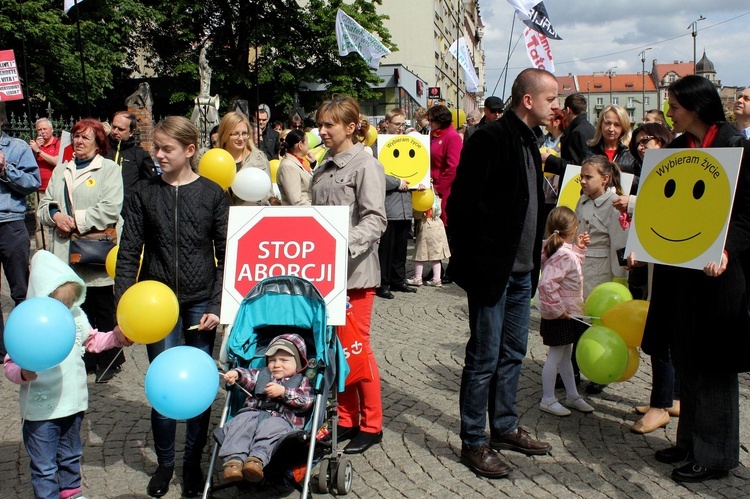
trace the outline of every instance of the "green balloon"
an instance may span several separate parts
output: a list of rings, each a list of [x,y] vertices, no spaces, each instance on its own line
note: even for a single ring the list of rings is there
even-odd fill
[[[586,330],[579,340],[576,352],[576,359],[582,373],[593,382],[601,384],[609,384],[618,380],[624,374],[628,364],[629,355],[627,345],[617,332],[604,326],[595,325]]]
[[[632,295],[626,286],[615,282],[606,282],[595,287],[586,299],[585,306],[586,315],[599,318],[610,309],[619,304],[633,299]],[[594,320],[594,324],[601,324],[598,320]]]

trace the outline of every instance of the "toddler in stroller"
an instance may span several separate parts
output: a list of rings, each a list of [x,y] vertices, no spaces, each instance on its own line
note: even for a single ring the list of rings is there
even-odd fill
[[[218,455],[224,462],[223,478],[226,483],[244,479],[253,483],[261,481],[264,476],[263,470],[270,460],[275,446],[285,435],[303,428],[306,416],[313,406],[314,396],[309,380],[303,373],[307,365],[305,341],[298,334],[286,334],[273,338],[266,351],[267,367],[256,369],[235,368],[224,374],[224,380],[230,384],[238,383],[248,394],[243,407],[223,428],[224,438]]]

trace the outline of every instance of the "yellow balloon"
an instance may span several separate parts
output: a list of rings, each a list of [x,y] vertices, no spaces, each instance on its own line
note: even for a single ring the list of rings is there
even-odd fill
[[[115,279],[116,262],[119,248],[119,245],[117,245],[111,249],[107,256],[105,260],[105,267],[106,271],[110,278]]]
[[[605,312],[601,317],[602,323],[607,327],[616,331],[623,339],[628,347],[639,347],[642,341],[648,312],[649,302],[642,300],[629,300],[618,304]]]
[[[427,211],[432,208],[434,201],[434,192],[430,189],[425,189],[427,190],[415,191],[412,192],[412,205],[415,210],[421,212]]]
[[[638,349],[634,347],[628,347],[628,361],[627,366],[623,375],[615,381],[620,382],[627,381],[635,375],[638,370],[640,361]]]
[[[327,150],[324,146],[320,146],[311,150],[315,159],[317,163],[317,165],[320,165],[324,158],[325,158],[328,151]]]
[[[225,190],[229,188],[236,174],[236,166],[233,156],[227,151],[220,148],[215,148],[209,150],[204,153],[200,160],[198,168],[198,173],[202,176],[207,178],[215,182]]]
[[[123,293],[117,308],[117,322],[125,335],[132,341],[145,344],[155,343],[165,338],[174,328],[177,323],[179,314],[179,303],[173,291],[166,285],[158,281],[146,280],[135,284]]]
[[[371,146],[376,142],[378,133],[377,134],[377,129],[373,126],[369,126],[367,130],[365,138],[363,142],[364,146]]]
[[[271,176],[272,183],[277,183],[277,174],[280,163],[280,159],[274,159],[269,161]]]
[[[451,112],[454,128],[460,128],[466,121],[466,116],[465,112],[461,109],[452,109]]]

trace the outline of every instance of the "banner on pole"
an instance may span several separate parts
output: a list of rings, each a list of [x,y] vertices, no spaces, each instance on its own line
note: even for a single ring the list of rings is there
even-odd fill
[[[529,28],[524,29],[524,36],[528,57],[534,67],[554,73],[555,69],[550,45],[547,37]]]
[[[562,40],[552,25],[543,2],[535,0],[507,0],[509,4],[515,8],[518,18],[530,28],[551,39]]]
[[[13,50],[0,50],[0,101],[6,101],[19,100],[23,99],[23,95]]]
[[[374,35],[367,31],[352,18],[340,9],[338,9],[335,26],[336,36],[338,45],[339,55],[344,56],[352,52],[357,52],[367,63],[372,69],[377,69],[381,58],[392,53]]]
[[[64,12],[67,14],[70,9],[83,1],[84,0],[64,0]]]
[[[460,66],[464,69],[465,73],[466,91],[469,93],[476,93],[478,89],[479,81],[470,58],[467,46],[464,38],[462,37],[452,43],[449,49],[449,53],[455,57],[458,61]]]

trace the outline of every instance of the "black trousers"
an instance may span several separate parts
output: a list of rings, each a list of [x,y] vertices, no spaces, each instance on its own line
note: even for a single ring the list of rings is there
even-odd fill
[[[86,314],[92,327],[102,332],[107,332],[112,330],[116,324],[116,312],[114,300],[114,290],[113,286],[108,286],[96,287],[88,286],[86,292],[86,299],[81,307]],[[87,371],[104,370],[122,349],[120,348],[114,348],[97,354],[89,352],[84,353],[84,359]],[[111,369],[117,367],[126,361],[122,352],[112,365]]]
[[[381,270],[381,287],[398,286],[404,285],[406,274],[405,268],[407,255],[408,234],[411,224],[411,220],[388,220],[386,229],[380,240],[379,250],[379,258]]]
[[[0,264],[4,271],[9,284],[10,295],[16,306],[26,298],[29,274],[30,238],[24,220],[17,220],[0,223]],[[2,312],[0,309],[0,354],[3,358],[6,354],[4,343],[4,325]]]

